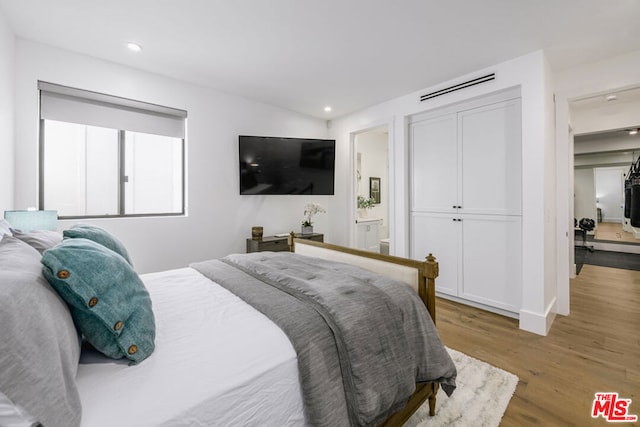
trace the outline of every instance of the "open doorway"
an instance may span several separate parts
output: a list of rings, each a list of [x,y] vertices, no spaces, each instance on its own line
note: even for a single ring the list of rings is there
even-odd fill
[[[356,134],[354,140],[354,148],[356,163],[355,173],[356,217],[355,246],[360,249],[388,254],[390,245],[390,232],[389,228],[390,218],[389,151],[389,132],[387,124]]]
[[[581,240],[576,235],[576,272],[579,273],[581,260],[590,259],[596,262],[585,262],[597,264],[597,252],[606,252],[600,255],[615,261],[616,256],[623,257],[627,254],[640,254],[640,229],[637,234],[629,225],[629,218],[625,216],[625,182],[631,166],[640,155],[640,135],[636,132],[640,124],[640,87],[635,87],[586,97],[572,101],[569,105],[571,121],[574,133],[573,179],[574,185],[574,215],[579,227],[580,221],[584,218],[593,220],[594,225],[593,230],[588,230]],[[585,253],[584,246],[590,251]]]

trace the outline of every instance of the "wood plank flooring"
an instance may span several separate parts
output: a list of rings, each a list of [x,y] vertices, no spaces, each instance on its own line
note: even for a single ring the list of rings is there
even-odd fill
[[[602,222],[597,225],[594,235],[594,240],[614,241],[636,243],[640,244],[640,239],[636,239],[633,234],[622,230],[622,223],[616,223]]]
[[[502,426],[597,426],[610,425],[602,418],[592,419],[590,415],[595,392],[618,392],[620,397],[632,399],[629,413],[640,416],[640,271],[633,271],[585,265],[577,278],[571,281],[571,315],[557,316],[548,335],[544,337],[519,330],[517,320],[508,318],[442,299],[437,300],[437,324],[442,340],[447,346],[516,374],[521,379],[502,420]],[[640,422],[619,424],[626,426],[640,426]]]

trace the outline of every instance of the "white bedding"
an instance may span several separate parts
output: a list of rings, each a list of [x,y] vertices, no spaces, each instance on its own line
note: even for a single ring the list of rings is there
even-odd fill
[[[151,296],[156,322],[156,347],[154,353],[139,365],[129,366],[127,362],[108,359],[96,353],[84,351],[78,371],[77,381],[83,407],[82,426],[90,427],[163,426],[284,426],[304,425],[304,413],[295,351],[285,334],[266,317],[223,288],[211,282],[193,269],[185,268],[141,276]]]

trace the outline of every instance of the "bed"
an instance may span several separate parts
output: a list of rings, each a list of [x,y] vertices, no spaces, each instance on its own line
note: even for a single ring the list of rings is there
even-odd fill
[[[318,393],[335,397],[321,402],[308,400],[309,389],[329,390],[336,384],[316,384],[313,376],[335,377],[334,371],[346,370],[345,366],[324,355],[321,345],[325,332],[307,332],[313,336],[302,348],[289,334],[307,334],[306,330],[293,332],[276,323],[289,316],[289,312],[271,319],[264,306],[271,292],[250,288],[248,295],[235,295],[232,288],[256,278],[246,279],[239,273],[253,275],[252,269],[271,269],[269,274],[282,274],[278,270],[304,271],[327,261],[331,272],[313,272],[311,281],[324,274],[334,275],[333,262],[345,263],[338,268],[358,268],[395,277],[418,291],[420,308],[411,303],[401,316],[421,316],[435,320],[434,281],[438,273],[438,264],[431,255],[423,262],[368,253],[333,245],[290,238],[291,253],[231,255],[224,261],[197,263],[188,267],[139,276],[152,305],[155,328],[151,352],[137,362],[134,357],[110,358],[86,343],[82,345],[63,301],[51,288],[56,286],[46,273],[53,253],[63,244],[61,237],[51,233],[22,235],[17,232],[0,240],[0,278],[25,290],[27,282],[34,293],[26,297],[11,293],[10,298],[0,299],[3,329],[0,344],[0,414],[34,425],[39,420],[46,426],[118,426],[353,425],[401,425],[427,399],[431,413],[435,411],[435,395],[440,385],[450,393],[455,387],[455,368],[438,338],[427,352],[440,359],[434,377],[407,388],[398,386],[392,401],[369,387],[361,387],[376,369],[350,353],[356,394],[361,406],[370,405],[354,415],[347,389],[342,393]],[[275,302],[276,313],[297,309],[287,299]],[[35,299],[42,307],[24,320],[24,311]],[[362,278],[371,276],[377,287],[389,285],[377,282],[379,274],[364,272]],[[89,273],[104,277],[104,270],[92,265]],[[354,345],[353,335],[347,335],[346,346]],[[298,322],[308,328],[316,321],[306,320]],[[22,378],[12,380],[13,371],[21,371]],[[306,357],[312,360],[305,371],[302,360]],[[140,341],[137,356],[145,351],[145,345]],[[110,248],[124,252],[118,261],[127,256],[125,248]],[[25,331],[32,335],[36,334],[31,343],[25,337]],[[420,366],[413,375],[427,375]],[[246,302],[253,296],[258,308]],[[90,249],[103,245],[86,243]],[[307,316],[320,316],[317,309]],[[222,283],[211,281],[211,273]],[[299,348],[309,349],[304,357]],[[75,237],[77,244],[87,239]],[[71,277],[78,275],[69,267]],[[58,279],[62,269],[56,267]]]

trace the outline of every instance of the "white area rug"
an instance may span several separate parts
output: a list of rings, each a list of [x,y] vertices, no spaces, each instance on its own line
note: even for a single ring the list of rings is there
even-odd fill
[[[508,372],[449,348],[448,350],[457,369],[457,387],[451,397],[447,397],[441,388],[437,394],[436,415],[431,417],[429,413],[428,401],[424,403],[412,417],[405,423],[404,427],[428,426],[458,426],[462,427],[471,426],[498,426],[518,383],[518,377]]]

